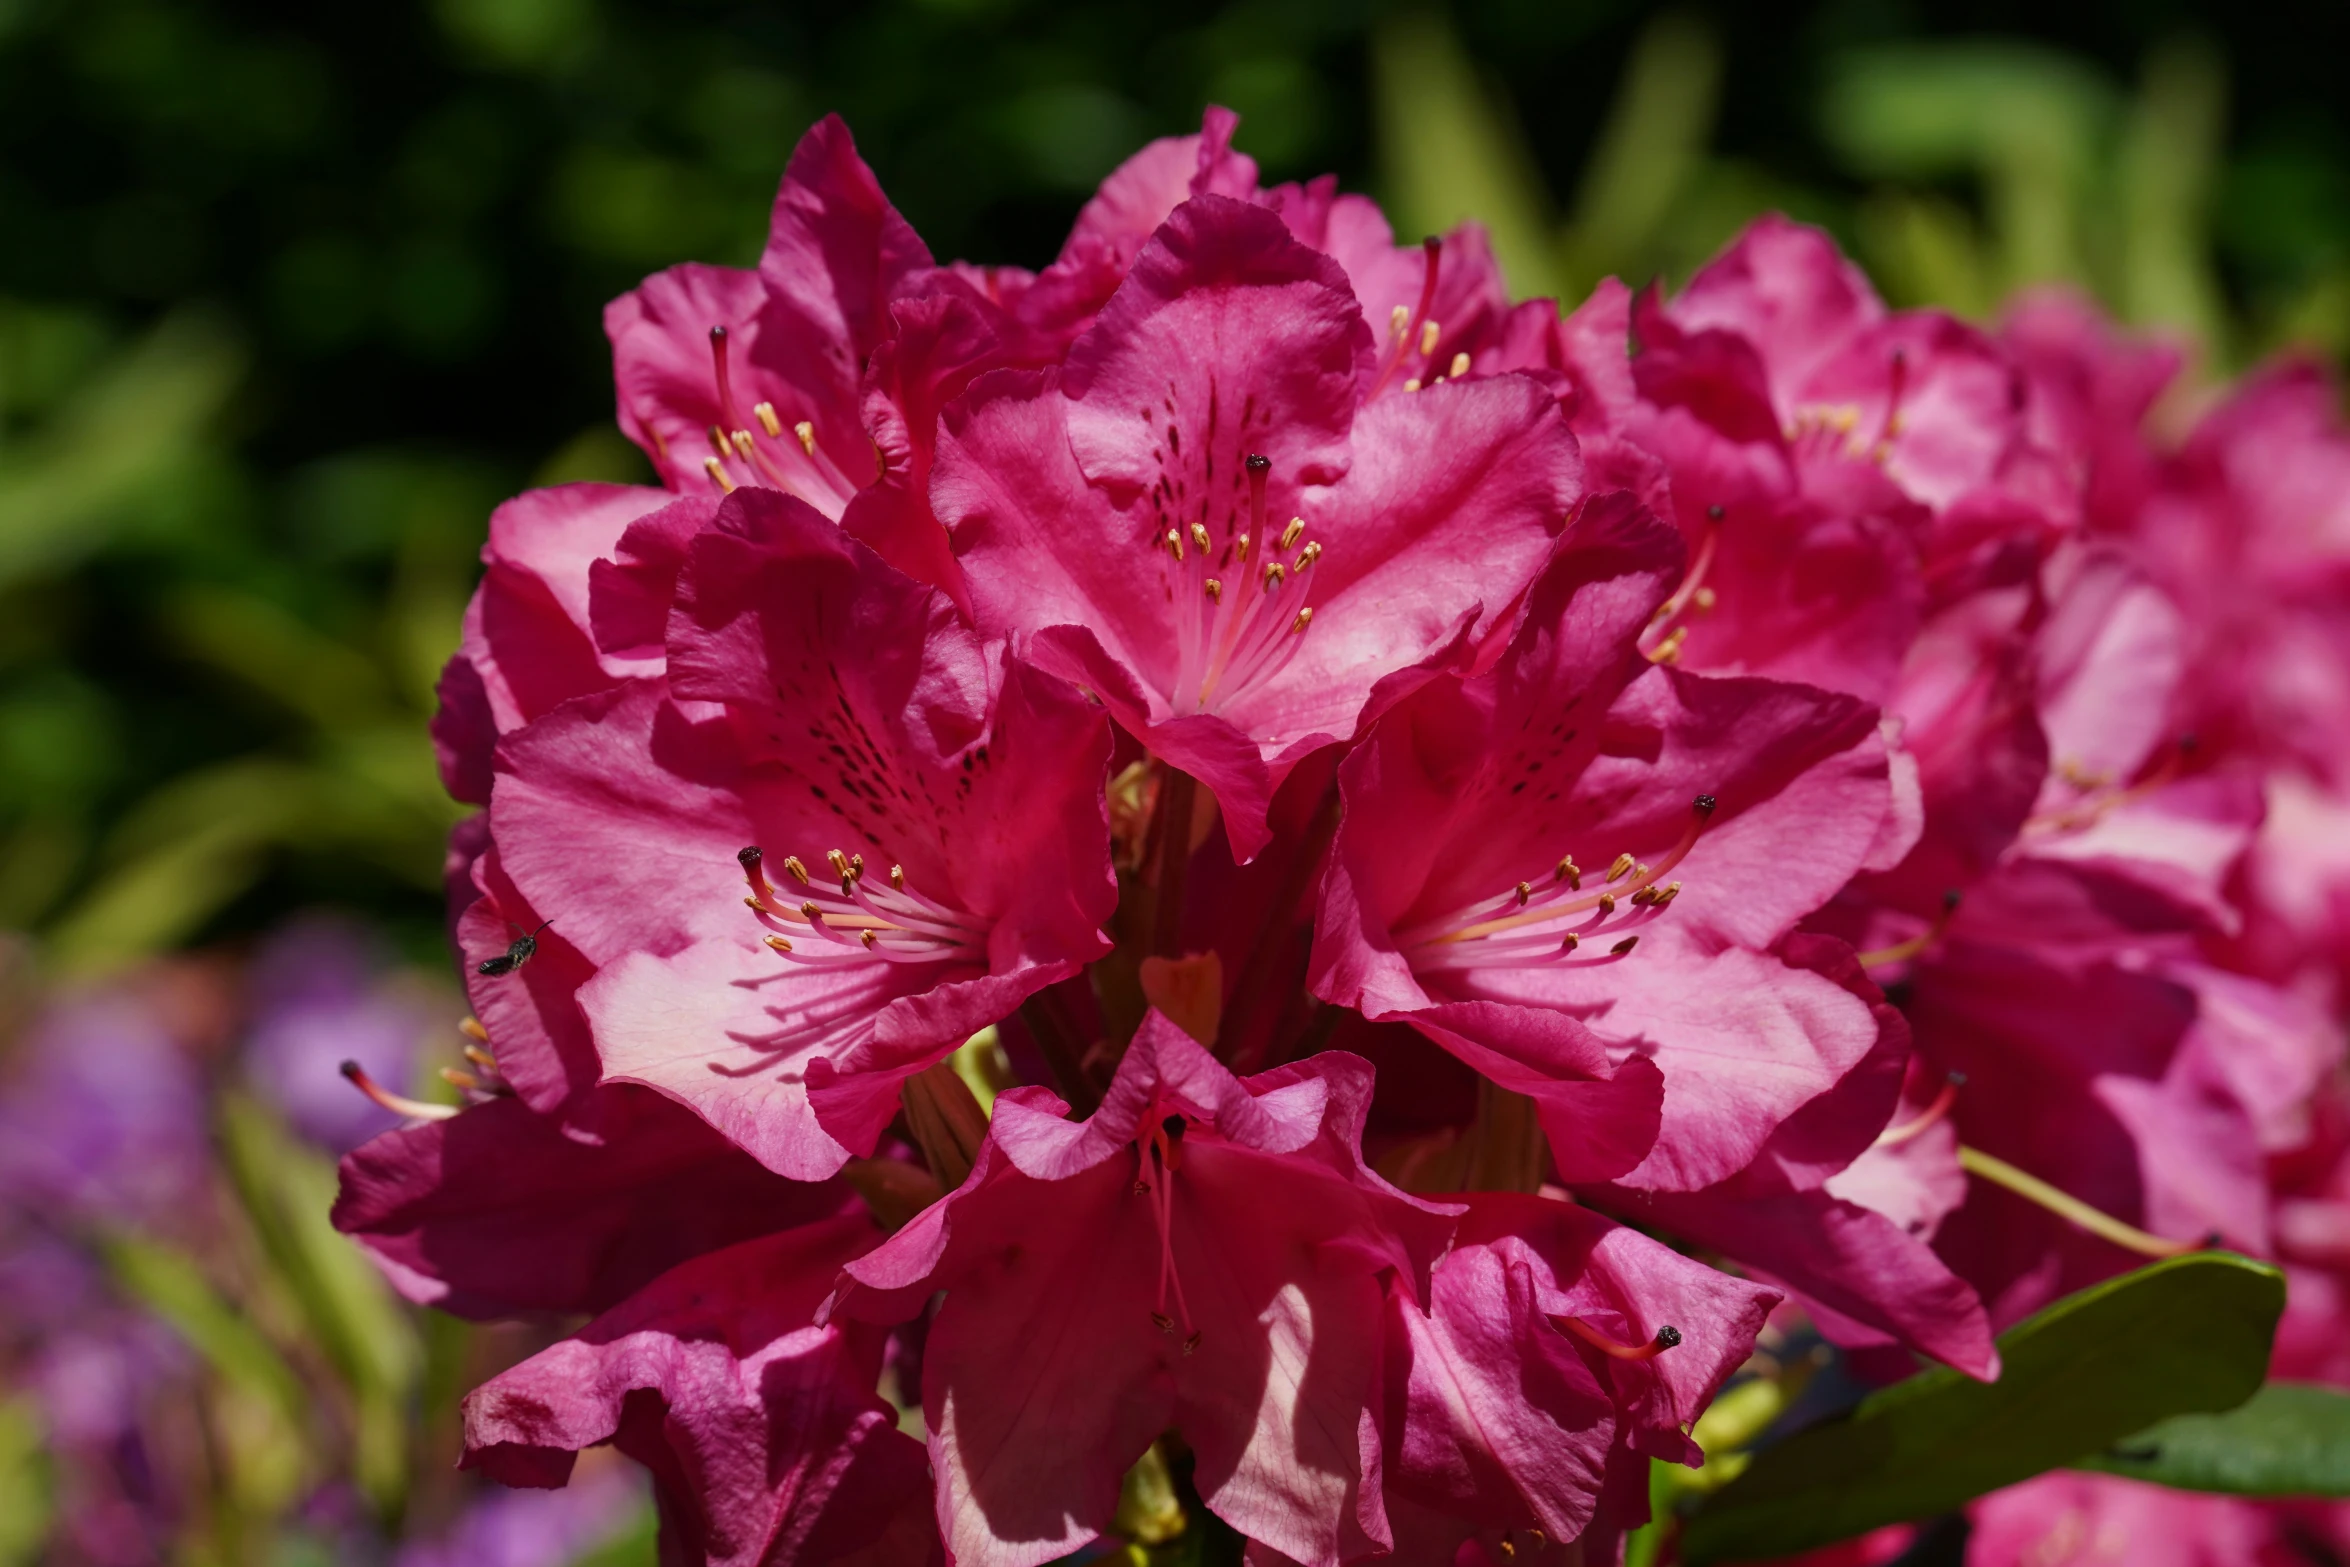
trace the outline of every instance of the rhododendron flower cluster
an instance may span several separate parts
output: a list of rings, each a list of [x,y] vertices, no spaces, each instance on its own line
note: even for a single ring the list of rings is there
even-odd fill
[[[2350,442],[2315,371],[2271,369],[2166,440],[2152,410],[2177,364],[2065,298],[2032,301],[1996,330],[1886,306],[1820,232],[1764,218],[1684,287],[1512,303],[1480,230],[1399,246],[1376,206],[1325,181],[1267,188],[1215,112],[1115,171],[1044,271],[936,263],[831,120],[793,155],[758,269],[678,266],[608,309],[621,418],[663,486],[564,485],[501,507],[434,732],[451,793],[483,809],[454,835],[449,893],[476,1014],[462,1111],[387,1099],[412,1119],[349,1157],[337,1216],[412,1297],[467,1314],[572,1313],[587,1325],[471,1394],[463,1461],[516,1485],[561,1485],[581,1448],[612,1442],[652,1471],[672,1562],[1028,1565],[1114,1535],[1145,1470],[1193,1495],[1265,1564],[1611,1562],[1650,1513],[1650,1463],[1704,1464],[1692,1426],[1733,1373],[1800,1330],[1825,1335],[1864,1377],[1932,1361],[1995,1377],[1993,1333],[2068,1289],[2211,1242],[2291,1264],[2296,1374],[2343,1382],[2350,1225],[2336,1024],[2350,950]],[[2034,1499],[1993,1498],[1982,1539],[2006,1540]]]

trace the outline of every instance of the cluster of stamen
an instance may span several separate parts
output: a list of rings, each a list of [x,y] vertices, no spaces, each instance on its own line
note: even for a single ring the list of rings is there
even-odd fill
[[[884,886],[868,881],[863,856],[834,849],[824,857],[832,876],[818,879],[797,855],[787,855],[780,863],[794,890],[781,891],[765,877],[763,850],[753,845],[737,854],[751,891],[744,902],[768,932],[764,944],[790,962],[822,964],[869,959],[900,963],[987,962],[988,925],[976,916],[912,890],[901,866],[891,865]]]
[[[1422,288],[1416,306],[1396,305],[1391,312],[1387,343],[1372,396],[1384,391],[1399,371],[1407,372],[1401,390],[1413,392],[1467,375],[1471,357],[1464,351],[1455,353],[1444,370],[1435,373],[1435,356],[1443,335],[1443,327],[1431,314],[1440,274],[1442,241],[1432,236],[1423,241],[1425,264]]]
[[[861,488],[819,446],[813,421],[799,420],[787,428],[773,403],[762,400],[751,407],[752,419],[744,421],[734,400],[727,328],[714,325],[710,330],[716,400],[722,423],[710,425],[706,433],[713,454],[703,460],[704,471],[722,492],[731,493],[742,484],[771,488],[806,499],[810,478],[846,497]],[[802,470],[797,483],[787,472],[787,467]]]
[[[2111,811],[2149,796],[2176,780],[2198,748],[2198,738],[2191,733],[2182,735],[2142,777],[2128,783],[2088,770],[2075,761],[2060,762],[2055,769],[2056,778],[2074,793],[2070,800],[2036,813],[2024,823],[2024,836],[2045,838],[2084,830],[2097,824]]]
[[[1863,433],[1861,408],[1850,404],[1812,405],[1801,408],[1783,434],[1791,446],[1812,446],[1852,461],[1866,461],[1882,466],[1891,456],[1893,443],[1904,431],[1902,408],[1908,381],[1906,352],[1897,348],[1892,355],[1885,413],[1873,433]]]
[[[1244,692],[1275,676],[1293,658],[1316,614],[1309,603],[1314,568],[1324,552],[1321,542],[1304,540],[1304,519],[1292,517],[1275,536],[1266,523],[1265,494],[1270,464],[1263,455],[1250,455],[1244,463],[1250,495],[1249,526],[1219,543],[1204,522],[1168,528],[1160,540],[1176,573],[1177,674],[1169,698],[1178,716],[1215,711]]]
[[[1569,854],[1539,880],[1521,880],[1508,892],[1405,927],[1396,933],[1397,946],[1416,971],[1532,967],[1591,967],[1620,961],[1636,950],[1639,929],[1661,917],[1680,893],[1682,883],[1663,880],[1691,850],[1717,806],[1713,795],[1696,798],[1684,835],[1652,865],[1624,852],[1611,862],[1595,889],[1585,890],[1585,874]]]
[[[1196,1350],[1202,1337],[1192,1318],[1172,1254],[1172,1175],[1180,1168],[1187,1121],[1179,1112],[1159,1116],[1155,1107],[1144,1119],[1145,1132],[1134,1142],[1139,1165],[1133,1193],[1148,1202],[1158,1242],[1159,1266],[1156,1300],[1150,1319],[1168,1336],[1182,1335],[1182,1354],[1189,1355]],[[1170,1316],[1168,1309],[1170,1292],[1176,1312]]]

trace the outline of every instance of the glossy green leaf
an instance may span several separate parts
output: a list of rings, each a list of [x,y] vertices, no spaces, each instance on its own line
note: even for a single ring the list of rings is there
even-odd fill
[[[2279,1270],[2229,1253],[2199,1252],[2169,1259],[2067,1297],[2001,1335],[2002,1378],[1988,1385],[1938,1367],[1865,1399],[1848,1417],[1804,1432],[1757,1455],[1751,1468],[1694,1516],[1684,1537],[1683,1556],[1692,1564],[1777,1557],[1954,1508],[1981,1494],[2066,1464],[2175,1414],[2228,1410],[2247,1400],[2261,1384],[2285,1292]]]
[[[2319,1386],[2279,1382],[2266,1385],[2246,1403],[2220,1414],[2179,1414],[2071,1466],[2139,1479],[2181,1489],[2265,1497],[2350,1497],[2350,1394]]]

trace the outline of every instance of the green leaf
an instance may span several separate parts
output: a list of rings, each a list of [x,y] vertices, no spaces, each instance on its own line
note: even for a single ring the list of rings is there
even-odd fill
[[[2221,1414],[2178,1414],[2071,1466],[2128,1477],[2181,1489],[2263,1497],[2350,1497],[2350,1394],[2312,1385],[2278,1382],[2268,1384],[2242,1405]]]
[[[304,1419],[309,1399],[297,1375],[247,1316],[220,1296],[195,1260],[177,1249],[124,1233],[105,1240],[104,1249],[113,1276],[124,1292],[154,1313],[179,1334],[226,1383],[249,1394],[299,1427]]]
[[[1692,1565],[1788,1555],[1893,1523],[1927,1517],[2107,1447],[2169,1415],[2232,1409],[2259,1389],[2286,1291],[2280,1271],[2226,1252],[2199,1252],[2171,1258],[2060,1300],[2000,1337],[2003,1377],[1988,1385],[1938,1367],[1865,1399],[1847,1418],[1808,1430],[1757,1455],[1751,1468],[1694,1516],[1684,1537],[1683,1556]]]

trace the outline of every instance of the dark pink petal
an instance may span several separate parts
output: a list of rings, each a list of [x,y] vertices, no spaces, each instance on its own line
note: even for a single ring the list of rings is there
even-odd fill
[[[1591,1519],[1616,1427],[1613,1404],[1567,1333],[1552,1324],[1541,1296],[1553,1282],[1536,1261],[1491,1246],[1461,1246],[1438,1265],[1427,1310],[1398,1290],[1389,1296],[1387,1390],[1393,1451],[1384,1471],[1391,1491],[1470,1522],[1465,1527],[1539,1528],[1562,1541],[1576,1538]]]
[[[967,594],[945,530],[931,511],[929,493],[939,411],[996,358],[1001,348],[998,336],[974,304],[944,293],[899,303],[893,308],[894,336],[875,351],[866,374],[865,418],[881,456],[882,477],[854,500],[842,518],[843,529],[911,577],[949,595],[967,613]]]
[[[901,1318],[946,1289],[924,1353],[925,1398],[944,1531],[958,1561],[1025,1567],[1063,1554],[1107,1526],[1122,1472],[1171,1423],[1200,1455],[1197,1482],[1208,1505],[1245,1533],[1303,1561],[1326,1565],[1387,1543],[1378,1496],[1375,1390],[1386,1270],[1421,1288],[1455,1211],[1409,1199],[1369,1173],[1358,1147],[1371,1084],[1363,1062],[1333,1053],[1240,1081],[1156,1012],[1130,1046],[1099,1113],[1081,1126],[1060,1119],[1066,1107],[1042,1090],[1016,1089],[999,1098],[989,1140],[965,1185],[849,1269],[835,1312]],[[1167,1183],[1171,1271],[1164,1276],[1155,1182]],[[1176,1150],[1171,1178],[1159,1152],[1137,1155],[1135,1139]]]
[[[789,163],[773,208],[770,236],[758,273],[770,290],[821,335],[827,379],[844,390],[852,408],[864,363],[890,333],[889,306],[903,280],[933,263],[926,246],[887,200],[839,115],[829,115],[804,134]]]
[[[1753,222],[1725,252],[1700,270],[1669,310],[1675,324],[1689,333],[1720,329],[1747,341],[1771,367],[1773,383],[1791,390],[1805,384],[1816,369],[1856,334],[1876,324],[1886,313],[1867,280],[1822,231],[1773,214]]]
[[[1727,1379],[1746,1359],[1779,1293],[1689,1259],[1657,1241],[1569,1203],[1515,1194],[1479,1196],[1463,1220],[1456,1247],[1490,1247],[1504,1258],[1531,1268],[1541,1309],[1562,1332],[1569,1317],[1625,1349],[1656,1343],[1660,1329],[1672,1327],[1680,1342],[1644,1359],[1601,1355],[1583,1340],[1585,1359],[1605,1380],[1620,1409],[1620,1439],[1639,1451],[1682,1463],[1696,1463],[1704,1456],[1685,1433]]]
[[[753,1237],[837,1213],[854,1198],[841,1185],[804,1185],[774,1176],[685,1111],[637,1088],[599,1089],[598,1143],[578,1139],[518,1100],[501,1097],[447,1120],[384,1134],[345,1157],[333,1221],[369,1251],[407,1298],[470,1317],[604,1310],[682,1261]]]
[[[465,1401],[466,1463],[512,1485],[562,1485],[579,1450],[609,1440],[653,1470],[664,1516],[664,1559],[733,1567],[848,1560],[913,1567],[935,1559],[936,1542],[903,1525],[922,1506],[926,1482],[919,1446],[897,1431],[894,1413],[873,1391],[882,1346],[879,1336],[854,1324],[811,1326],[813,1311],[840,1265],[869,1247],[877,1235],[869,1220],[854,1216],[798,1229],[712,1253],[676,1268],[558,1344],[475,1390]]]
[[[1721,1189],[1691,1193],[1637,1192],[1620,1189],[1586,1193],[1587,1199],[1644,1226],[1650,1225],[1721,1253],[1796,1292],[1817,1314],[1847,1320],[1979,1378],[1996,1378],[1999,1363],[1982,1298],[1923,1243],[1880,1214],[1817,1190],[1742,1197]]]
[[[627,529],[639,519],[678,503],[663,492],[625,486],[581,483],[524,493],[493,512],[483,558],[487,569],[468,616],[466,643],[458,656],[471,665],[486,697],[497,734],[505,734],[574,696],[601,690],[632,676],[651,672],[639,661],[600,654],[592,634],[591,575],[595,563],[614,552]]]
[[[1177,207],[1195,195],[1210,194],[1244,199],[1255,193],[1256,166],[1253,160],[1230,149],[1239,116],[1230,110],[1212,105],[1205,110],[1200,133],[1156,140],[1118,166],[1081,211],[1062,257],[1098,244],[1113,260],[1120,275]]]

